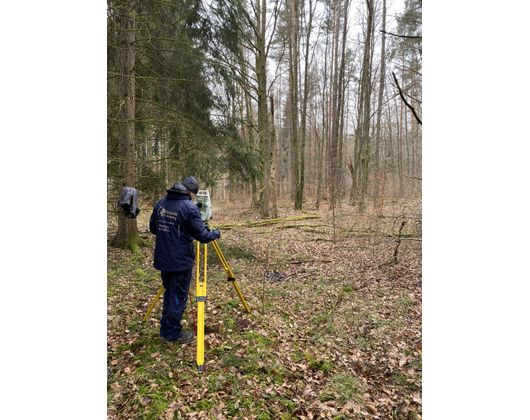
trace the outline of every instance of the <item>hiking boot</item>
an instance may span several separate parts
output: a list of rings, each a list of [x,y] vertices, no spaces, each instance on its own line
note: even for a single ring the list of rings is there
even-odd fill
[[[183,333],[181,336],[174,340],[168,341],[168,343],[173,344],[181,344],[188,343],[194,341],[195,337],[193,333]]]

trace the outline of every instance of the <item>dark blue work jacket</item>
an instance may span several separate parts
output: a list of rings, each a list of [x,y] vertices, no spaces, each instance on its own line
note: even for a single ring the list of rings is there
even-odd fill
[[[163,271],[186,271],[193,267],[195,256],[193,245],[193,238],[204,244],[217,239],[217,232],[207,231],[201,219],[197,206],[191,201],[191,197],[185,187],[180,184],[175,184],[172,188],[168,189],[166,197],[157,202],[154,207],[149,224],[150,232],[156,235],[154,258],[154,268]]]

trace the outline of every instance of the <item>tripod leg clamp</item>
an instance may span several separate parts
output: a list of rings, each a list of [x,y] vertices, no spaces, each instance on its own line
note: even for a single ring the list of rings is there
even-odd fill
[[[235,281],[235,278],[231,277],[233,278],[229,277],[228,276],[227,281],[233,281],[231,282]]]
[[[196,296],[196,301],[199,302],[206,302],[207,300],[207,296],[198,296],[197,298]]]

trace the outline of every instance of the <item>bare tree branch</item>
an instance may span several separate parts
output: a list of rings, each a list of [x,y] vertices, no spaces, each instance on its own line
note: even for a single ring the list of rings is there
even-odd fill
[[[395,75],[393,71],[392,74],[396,85],[399,91],[401,98],[407,107],[411,110],[417,121],[420,125],[422,125],[422,121],[417,114],[415,108],[407,102],[402,90]]]
[[[410,36],[394,34],[386,31],[380,30],[380,32],[384,32],[386,34],[398,37],[412,39],[422,39],[422,36]]]
[[[411,176],[406,175],[402,174],[399,175],[402,176],[413,179],[422,180],[422,178],[421,177]]]

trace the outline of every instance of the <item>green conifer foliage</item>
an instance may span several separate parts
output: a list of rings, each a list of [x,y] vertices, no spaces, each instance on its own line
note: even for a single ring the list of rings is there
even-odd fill
[[[137,158],[136,163],[136,188],[142,193],[159,196],[168,186],[190,174],[196,176],[205,187],[214,184],[219,175],[231,171],[245,176],[255,171],[257,157],[240,138],[236,107],[235,108],[237,73],[218,58],[224,54],[238,55],[239,35],[233,13],[222,14],[217,12],[229,10],[227,3],[220,9],[214,1],[211,7],[199,0],[160,1],[142,0],[136,3],[135,55],[136,89],[135,141]],[[108,174],[111,179],[118,173],[117,135],[119,123],[118,115],[120,106],[117,94],[119,79],[118,40],[115,9],[119,4],[110,0],[108,8]]]

